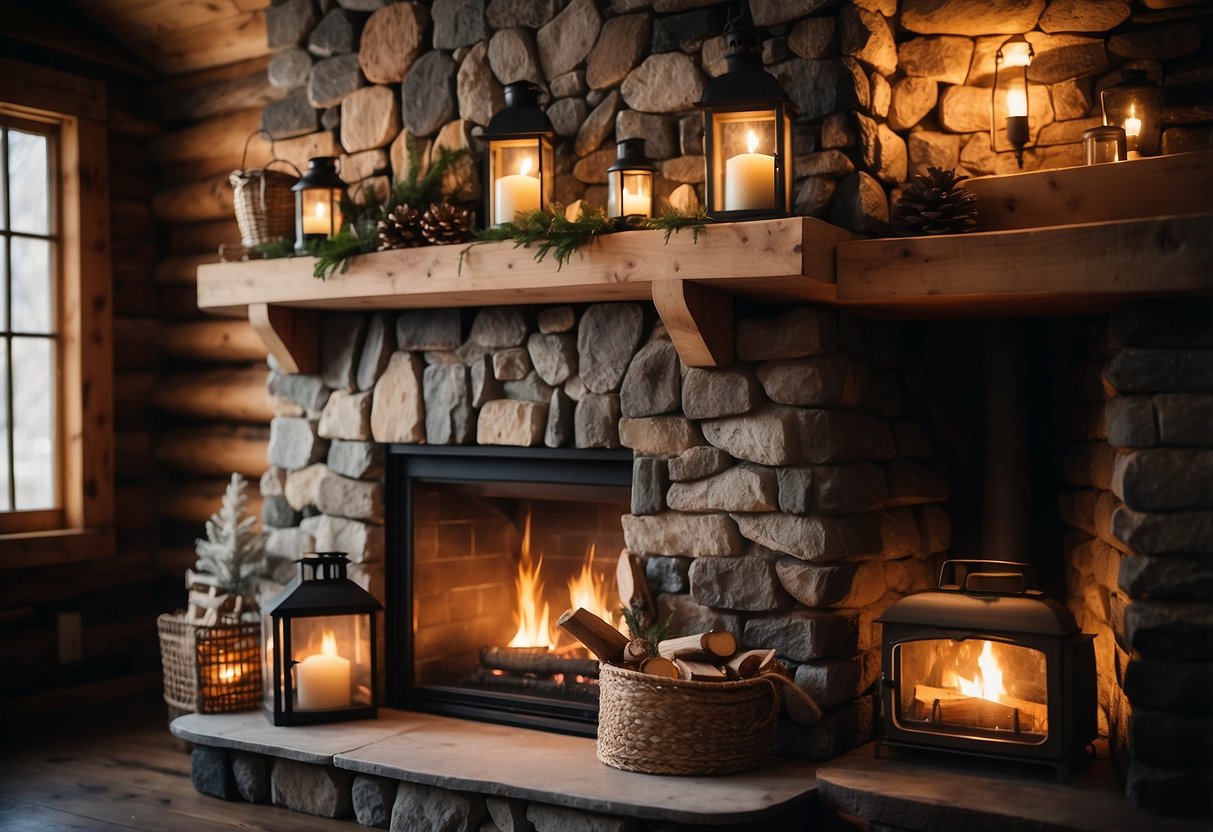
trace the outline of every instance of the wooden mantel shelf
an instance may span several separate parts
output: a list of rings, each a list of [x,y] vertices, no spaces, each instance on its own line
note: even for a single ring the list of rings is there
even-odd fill
[[[874,315],[902,317],[1012,316],[1095,313],[1129,298],[1213,293],[1213,153],[1203,152],[1106,165],[980,178],[972,182],[987,229],[975,234],[895,239],[865,239],[812,217],[712,225],[696,244],[687,230],[665,241],[662,231],[638,231],[605,236],[558,270],[550,259],[536,264],[532,251],[504,243],[406,249],[355,257],[348,271],[321,282],[313,278],[311,257],[200,266],[198,277],[198,306],[215,314],[247,315],[285,369],[307,373],[318,365],[317,320],[319,310],[363,310],[635,300],[652,300],[687,365],[718,366],[732,362],[733,296],[780,302],[814,302],[843,306]]]

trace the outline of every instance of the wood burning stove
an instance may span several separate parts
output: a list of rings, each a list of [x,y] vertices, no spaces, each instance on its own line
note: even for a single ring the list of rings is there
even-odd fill
[[[392,445],[388,464],[387,701],[395,707],[588,735],[595,730],[598,709],[597,662],[555,626],[564,609],[587,606],[609,617],[619,609],[613,576],[623,542],[620,516],[630,511],[631,451]]]
[[[942,566],[939,588],[909,596],[892,605],[879,620],[883,627],[880,734],[875,750],[879,756],[882,745],[906,746],[1052,764],[1063,781],[1073,760],[1097,734],[1097,699],[1093,636],[1081,633],[1071,612],[1034,588],[1030,565],[999,561],[953,560]]]

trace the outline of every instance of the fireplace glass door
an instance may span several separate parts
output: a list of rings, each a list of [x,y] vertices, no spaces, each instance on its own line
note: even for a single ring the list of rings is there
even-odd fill
[[[620,516],[630,510],[630,465],[626,458],[581,470],[580,460],[564,458],[569,453],[491,449],[508,460],[530,459],[528,465],[503,465],[457,456],[413,459],[404,487],[409,503],[409,529],[402,529],[396,548],[403,549],[402,604],[409,616],[396,618],[396,640],[405,640],[410,648],[397,659],[406,707],[581,733],[592,731],[597,713],[597,660],[556,625],[565,609],[583,607],[621,626],[614,574],[623,542]]]
[[[898,682],[894,720],[902,730],[954,735],[1032,745],[1044,743],[1049,736],[1046,653],[1022,645],[974,638],[959,640],[945,638],[907,641],[894,646],[893,654]]]

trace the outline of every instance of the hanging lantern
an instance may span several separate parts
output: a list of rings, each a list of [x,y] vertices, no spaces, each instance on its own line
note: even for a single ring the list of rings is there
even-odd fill
[[[1122,81],[1103,90],[1101,94],[1101,102],[1105,125],[1122,128],[1126,132],[1127,159],[1159,155],[1161,143],[1161,115],[1163,107],[1163,92],[1161,87],[1150,80],[1145,70],[1129,69],[1122,71]]]
[[[994,80],[991,96],[991,111],[990,132],[991,150],[996,153],[1007,152],[999,149],[997,112],[1005,113],[1005,126],[1006,140],[1012,146],[1019,168],[1023,167],[1024,151],[1030,140],[1029,113],[1029,88],[1027,72],[1034,54],[1033,47],[1021,33],[1005,40],[996,52]]]
[[[635,138],[620,141],[617,146],[617,158],[608,168],[608,197],[607,216],[625,224],[629,219],[652,217],[654,201],[653,192],[653,175],[656,167],[645,155],[644,140]]]
[[[761,38],[744,17],[738,17],[725,26],[727,72],[707,83],[702,100],[695,105],[704,112],[707,212],[715,221],[746,220],[789,216],[791,203],[791,103],[776,78],[763,69],[761,58]]]
[[[299,725],[376,717],[378,698],[378,673],[375,614],[383,608],[377,600],[345,576],[349,560],[343,552],[306,555],[300,562],[300,574],[277,596],[266,605],[263,616],[264,662],[264,712],[274,725]]]
[[[306,255],[309,243],[334,237],[342,228],[344,221],[342,206],[346,196],[346,185],[337,173],[335,156],[310,158],[305,174],[290,188],[295,194],[295,222],[296,234],[295,253]]]
[[[539,87],[529,82],[514,82],[505,87],[506,107],[491,118],[483,133],[486,144],[486,191],[488,226],[514,221],[517,214],[550,207],[552,198],[554,171],[553,141],[555,133],[549,120],[538,104]]]

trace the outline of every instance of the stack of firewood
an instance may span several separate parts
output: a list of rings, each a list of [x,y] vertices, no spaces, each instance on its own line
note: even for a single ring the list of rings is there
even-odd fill
[[[739,651],[736,639],[732,633],[725,631],[713,631],[653,642],[642,637],[630,638],[606,621],[583,608],[567,611],[559,618],[558,625],[581,643],[601,661],[663,678],[699,681],[734,681],[753,678],[771,672],[784,673],[784,667],[776,661],[774,649],[755,649]]]

